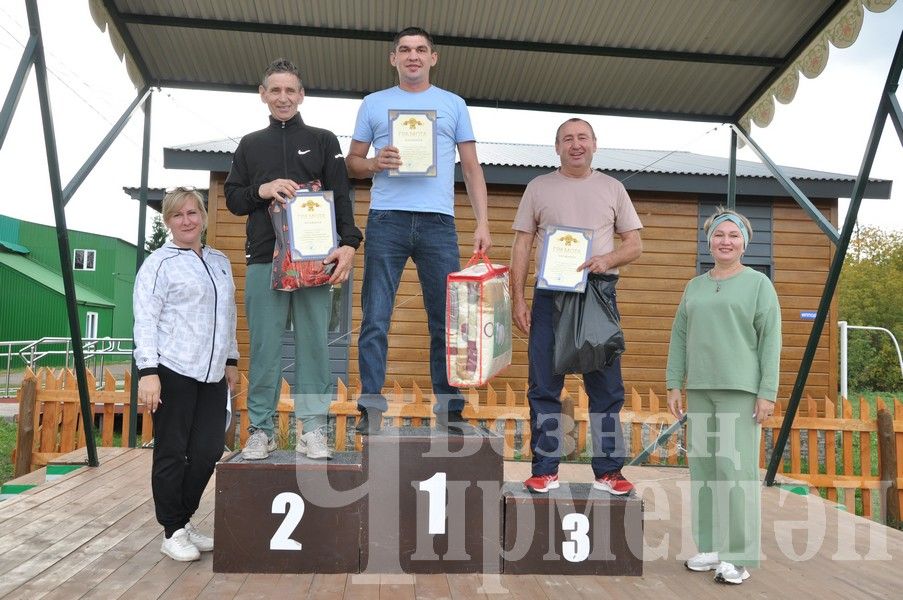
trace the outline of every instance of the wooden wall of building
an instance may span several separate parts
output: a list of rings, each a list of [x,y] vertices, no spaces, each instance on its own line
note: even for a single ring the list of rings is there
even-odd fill
[[[658,394],[664,394],[664,369],[672,319],[686,282],[696,274],[697,197],[685,194],[635,193],[632,199],[643,223],[644,254],[637,262],[622,269],[617,297],[628,347],[622,362],[625,384],[646,393],[650,388]],[[812,324],[800,319],[800,310],[816,310],[828,270],[832,246],[823,233],[791,200],[778,199],[774,206],[774,279],[782,307],[784,334],[780,398],[788,399]],[[397,380],[405,389],[414,381],[425,391],[430,389],[428,354],[428,334],[419,283],[413,263],[409,262],[400,285],[390,334],[387,381]],[[244,311],[244,219],[230,214],[226,208],[223,193],[224,173],[211,175],[209,244],[229,254],[236,280],[239,317],[238,332],[242,371],[247,369],[248,335]],[[520,188],[495,186],[490,189],[490,218],[494,244],[489,256],[493,262],[508,264],[513,236],[511,226],[521,194]],[[810,375],[806,392],[818,398],[837,388],[836,374],[837,354],[836,309],[833,305]],[[348,368],[349,386],[356,390],[360,384],[356,341],[361,319],[360,297],[363,269],[363,251],[358,252],[355,259],[352,311],[352,329]],[[491,383],[498,389],[509,383],[514,389],[524,389],[527,378],[527,342],[520,330],[514,329],[513,364]],[[460,188],[456,193],[456,216],[462,267],[472,254],[473,215],[465,192]],[[366,233],[366,220],[369,203],[369,182],[356,182],[355,211],[358,226]],[[831,221],[837,223],[835,201],[814,201]],[[580,379],[572,375],[566,378],[566,387],[574,394]],[[532,260],[527,296],[529,301],[534,265]]]

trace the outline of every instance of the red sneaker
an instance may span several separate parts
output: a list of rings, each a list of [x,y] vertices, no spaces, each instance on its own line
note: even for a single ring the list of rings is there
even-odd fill
[[[622,475],[620,470],[605,473],[593,482],[593,488],[599,490],[608,492],[614,495],[625,495],[634,490],[634,486]]]
[[[549,474],[547,475],[534,475],[524,482],[524,485],[527,490],[533,493],[546,493],[550,490],[559,488],[558,478],[557,474]]]

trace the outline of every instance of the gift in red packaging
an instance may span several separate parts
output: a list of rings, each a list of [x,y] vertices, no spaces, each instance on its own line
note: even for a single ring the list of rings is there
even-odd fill
[[[470,387],[483,385],[510,364],[512,352],[511,327],[511,307],[509,289],[509,267],[502,265],[491,264],[485,254],[475,254],[462,271],[449,274],[447,278],[447,306],[446,339],[447,373],[449,384],[458,387]]]
[[[286,208],[279,202],[273,201],[268,208],[275,235],[274,254],[272,268],[272,289],[282,291],[293,291],[301,288],[314,287],[326,284],[331,277],[321,260],[307,260],[303,261],[293,260],[290,247],[288,217]],[[319,179],[301,185],[301,191],[319,191],[323,188]]]

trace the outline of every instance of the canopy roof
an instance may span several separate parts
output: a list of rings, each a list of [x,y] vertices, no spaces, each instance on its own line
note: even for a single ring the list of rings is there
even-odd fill
[[[423,27],[434,35],[440,59],[431,81],[461,95],[469,105],[741,123],[747,130],[750,117],[761,127],[771,121],[775,99],[789,103],[795,93],[800,72],[809,77],[818,76],[828,59],[828,42],[842,48],[855,42],[863,19],[863,7],[882,12],[896,0],[669,0],[665,1],[577,0],[554,2],[547,0],[304,0],[90,0],[93,17],[102,30],[110,25],[113,44],[125,58],[134,84],[224,90],[256,90],[262,71],[273,58],[285,56],[299,65],[308,95],[358,97],[395,84],[395,74],[387,59],[394,33],[410,24]]]

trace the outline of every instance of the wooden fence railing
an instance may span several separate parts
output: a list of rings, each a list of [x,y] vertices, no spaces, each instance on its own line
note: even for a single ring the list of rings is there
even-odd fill
[[[881,478],[877,457],[883,455],[886,462],[903,456],[903,402],[895,398],[887,403],[893,410],[892,428],[882,448],[877,419],[871,415],[869,402],[860,399],[858,415],[854,416],[851,402],[844,402],[841,419],[835,417],[835,405],[828,399],[816,401],[808,397],[799,407],[779,474],[806,482],[812,492],[844,504],[849,511],[872,517],[877,493],[892,491],[903,505],[903,460],[894,460],[896,478],[887,473]],[[19,395],[20,407],[19,440],[17,444],[17,476],[44,465],[58,455],[84,446],[84,435],[75,378],[72,372],[59,372],[44,369],[28,374]],[[506,384],[500,391],[489,385],[480,393],[473,389],[465,392],[466,405],[463,414],[471,423],[482,425],[504,436],[504,459],[528,459],[530,431],[526,389],[516,391]],[[645,397],[634,389],[629,390],[621,415],[627,456],[636,456],[675,421],[667,411],[666,400],[650,390]],[[88,374],[95,420],[100,419],[100,446],[127,445],[127,435],[117,435],[114,430],[115,416],[121,414],[122,431],[126,433],[131,418],[128,393],[130,383],[128,373],[123,391],[118,391],[113,375],[105,371],[102,389],[96,390],[92,375]],[[432,419],[432,392],[423,390],[415,383],[406,390],[396,382],[386,393],[390,404],[385,416],[392,425],[423,425]],[[588,397],[581,386],[574,397],[563,391],[563,410],[575,423],[565,444],[569,459],[588,461],[592,451],[588,433]],[[360,449],[360,437],[354,435],[353,426],[357,416],[356,394],[339,381],[330,411],[334,418],[335,447],[339,450]],[[276,412],[276,435],[279,446],[286,449],[294,442],[293,403],[288,384],[284,380]],[[686,465],[685,430],[671,436],[663,446],[649,456],[649,464]],[[238,392],[233,399],[236,429],[226,438],[229,445],[245,443],[249,424],[246,399],[247,380],[242,376]],[[782,423],[782,403],[763,427],[761,461],[763,469]],[[152,420],[141,406],[140,442],[148,442],[153,436]],[[877,408],[887,408],[879,398]]]
[[[75,375],[71,370],[56,371],[42,367],[35,373],[28,369],[17,395],[19,404],[17,442],[13,460],[17,477],[46,465],[56,457],[85,446],[85,436]],[[99,388],[92,372],[86,371],[95,421],[100,420],[98,445],[107,447],[128,445],[128,436],[118,432],[127,432],[131,418],[128,392],[131,380],[129,372],[125,376],[124,391],[117,391],[117,381],[109,371],[105,370],[102,384]],[[143,416],[139,434],[142,440],[151,440],[153,433],[152,419],[143,407],[139,407],[139,414]],[[116,432],[116,415],[121,415],[122,427]]]

